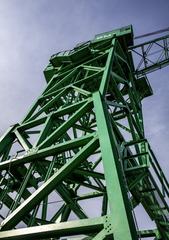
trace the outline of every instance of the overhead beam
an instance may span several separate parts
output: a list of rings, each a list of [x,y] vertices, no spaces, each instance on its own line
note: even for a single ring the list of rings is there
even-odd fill
[[[17,165],[34,161],[38,161],[36,160],[42,158],[65,151],[80,147],[84,145],[90,141],[94,136],[97,133],[92,133],[94,134],[89,134],[84,136],[84,137],[79,138],[64,142],[51,147],[48,147],[41,150],[37,150],[35,149],[34,151],[30,152],[27,154],[26,155],[11,159],[11,160],[4,161],[0,163],[0,170],[8,169],[10,164],[10,167],[16,166]]]
[[[15,230],[5,231],[0,232],[0,240],[28,240],[32,239],[37,240],[46,238],[57,237],[67,236],[85,234],[85,235],[93,233],[97,233],[103,229],[104,225],[104,220],[103,216],[98,218],[88,219],[72,221],[54,224],[51,224],[39,226],[24,228]]]

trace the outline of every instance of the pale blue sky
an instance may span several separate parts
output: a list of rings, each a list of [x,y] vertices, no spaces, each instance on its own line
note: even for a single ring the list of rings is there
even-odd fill
[[[4,132],[8,126],[22,120],[23,117],[32,103],[40,93],[45,86],[45,82],[42,71],[48,63],[49,56],[56,52],[67,49],[72,48],[76,43],[87,40],[92,39],[95,34],[107,31],[130,24],[133,24],[135,35],[138,35],[164,28],[169,27],[169,17],[168,13],[169,7],[169,0],[134,0],[37,0],[0,0],[0,101],[0,109],[1,113],[0,120],[0,133]],[[168,106],[169,78],[169,67],[148,75],[154,91],[154,96],[146,99],[143,102],[146,134],[166,174],[168,174],[169,168],[168,154],[169,144],[169,110]]]

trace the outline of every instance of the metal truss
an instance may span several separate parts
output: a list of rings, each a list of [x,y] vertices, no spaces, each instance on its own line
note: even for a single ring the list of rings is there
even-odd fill
[[[136,68],[135,73],[139,76],[143,75],[144,74],[150,73],[154,71],[169,65],[169,35],[167,35],[162,37],[137,45],[133,46],[129,48],[131,51],[133,55],[135,61],[134,61]]]
[[[11,127],[0,139],[0,215],[1,221],[0,240],[39,239],[86,239],[102,240],[100,239],[129,240],[143,239],[150,237],[157,239],[169,239],[169,209],[167,203],[169,195],[169,185],[154,154],[145,138],[143,124],[141,100],[153,93],[146,77],[136,79],[133,73],[133,61],[128,49],[133,43],[132,27],[128,26],[114,31],[98,35],[91,41],[77,45],[73,50],[61,52],[52,56],[49,64],[44,72],[48,85],[31,108],[22,122]],[[135,217],[134,211],[138,204],[142,205],[150,217],[156,224],[157,228],[144,230],[138,229]]]

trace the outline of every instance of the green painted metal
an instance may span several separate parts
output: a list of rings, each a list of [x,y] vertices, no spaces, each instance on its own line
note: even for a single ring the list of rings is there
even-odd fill
[[[1,233],[0,238],[2,240],[6,240],[15,239],[19,240],[22,239],[26,240],[35,239],[45,239],[53,237],[57,237],[58,238],[66,235],[67,236],[82,234],[86,234],[86,233],[90,234],[92,233],[103,229],[105,221],[103,217],[100,218],[95,218],[91,219],[79,220],[61,223],[50,224],[49,223],[47,227],[45,226],[36,226],[28,228],[22,229],[23,231],[18,230],[4,231]]]
[[[137,76],[141,76],[146,73],[146,74],[162,68],[169,65],[169,49],[168,45],[169,39],[169,35],[168,35],[158,38],[133,46],[129,48],[132,52],[133,56],[138,58],[137,60],[137,64],[135,64],[135,74],[136,72]]]
[[[153,94],[152,90],[147,78],[143,73],[147,73],[147,68],[141,69],[141,73],[135,71],[131,52],[140,46],[133,46],[133,34],[132,25],[123,28],[96,35],[93,40],[76,45],[74,49],[54,54],[44,72],[47,84],[45,89],[30,109],[22,122],[11,127],[0,139],[0,216],[1,222],[0,239],[52,239],[69,238],[75,236],[79,239],[95,239],[134,240],[149,237],[156,237],[156,239],[169,239],[169,209],[167,203],[169,196],[169,184],[150,146],[145,138],[141,100]],[[134,212],[137,204],[141,204],[151,219],[156,223],[157,229],[153,230],[146,230],[138,229]],[[156,65],[151,65],[151,69],[156,69]]]

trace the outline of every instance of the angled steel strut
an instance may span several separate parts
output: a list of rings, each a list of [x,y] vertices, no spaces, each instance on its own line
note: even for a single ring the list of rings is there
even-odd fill
[[[39,239],[95,239],[134,240],[152,237],[165,240],[169,239],[169,209],[167,203],[169,196],[169,184],[145,136],[144,131],[141,100],[152,95],[152,89],[145,74],[160,65],[168,65],[168,37],[154,40],[153,44],[157,45],[164,50],[165,60],[160,57],[157,63],[151,62],[150,66],[146,63],[149,50],[144,51],[140,55],[143,59],[138,68],[134,67],[132,52],[136,52],[137,47],[142,49],[152,42],[133,47],[133,36],[132,25],[112,31],[96,35],[93,40],[79,44],[72,50],[57,53],[52,56],[49,64],[44,71],[47,84],[45,89],[31,108],[22,122],[11,127],[0,139],[0,236],[0,240]],[[138,229],[134,211],[140,203],[156,226],[156,229]],[[159,41],[163,41],[164,45],[160,45]]]

